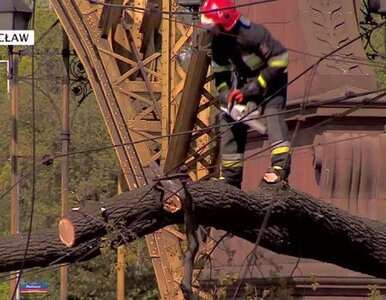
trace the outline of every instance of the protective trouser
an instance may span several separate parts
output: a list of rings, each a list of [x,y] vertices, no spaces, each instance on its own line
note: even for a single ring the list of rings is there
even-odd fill
[[[290,145],[288,134],[288,128],[286,123],[284,114],[277,114],[284,111],[286,99],[286,88],[279,89],[286,86],[287,80],[286,74],[284,74],[272,89],[267,91],[266,99],[269,99],[263,107],[263,113],[266,117],[268,138],[271,145],[271,167],[280,171],[282,175],[282,179],[286,179],[289,175],[291,162]],[[228,125],[234,121],[227,113],[221,113],[219,117],[222,133],[221,145],[222,157],[221,176],[230,184],[240,188],[242,180],[243,172],[244,155],[247,136],[248,126],[242,123]]]

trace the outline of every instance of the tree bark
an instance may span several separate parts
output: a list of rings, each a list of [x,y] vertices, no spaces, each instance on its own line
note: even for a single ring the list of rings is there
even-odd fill
[[[352,270],[386,279],[386,224],[352,215],[329,204],[304,193],[299,192],[287,186],[277,190],[275,186],[262,187],[251,193],[245,193],[220,181],[207,181],[187,184],[187,190],[192,198],[196,220],[198,224],[224,230],[254,243],[260,229],[263,218],[273,200],[272,212],[261,242],[261,246],[282,254],[314,259],[335,264]],[[58,237],[58,230],[44,230],[33,233],[24,267],[43,267],[60,263],[70,263],[90,259],[100,254],[99,249],[103,242],[110,241],[116,243],[128,242],[171,224],[183,223],[183,211],[171,214],[162,209],[162,192],[149,186],[136,190],[118,195],[94,211],[88,211],[87,207],[70,213],[67,222],[72,226],[75,235],[70,247],[65,246]],[[26,234],[0,238],[0,271],[4,272],[19,269],[22,261],[26,242]]]

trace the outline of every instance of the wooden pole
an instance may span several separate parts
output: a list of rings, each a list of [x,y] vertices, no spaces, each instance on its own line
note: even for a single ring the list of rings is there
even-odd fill
[[[209,65],[210,60],[204,47],[210,43],[212,36],[202,30],[200,32],[196,29],[195,36],[198,37],[197,51],[192,51],[192,56],[189,63],[187,76],[185,81],[180,103],[175,122],[176,126],[174,128],[173,133],[183,132],[192,130],[196,120],[201,97]],[[183,161],[189,151],[189,146],[191,139],[191,134],[185,134],[183,135],[176,135],[171,137],[169,143],[169,149],[167,153],[164,172],[167,173],[175,169],[177,165]]]
[[[11,183],[12,188],[11,193],[11,211],[10,230],[12,235],[18,234],[20,229],[19,220],[20,216],[19,191],[18,157],[18,117],[19,119],[18,110],[18,87],[17,72],[19,57],[13,53],[13,46],[9,46],[9,73],[8,71],[10,89],[11,107]],[[18,271],[11,273],[10,288],[10,298],[14,293],[16,288],[15,299],[19,300],[19,287],[16,287],[19,275]]]
[[[63,62],[62,91],[62,115],[61,134],[62,148],[61,175],[61,213],[62,217],[66,217],[68,213],[68,185],[69,163],[69,156],[67,155],[69,151],[69,142],[70,140],[69,123],[69,55],[70,57],[69,41],[66,33],[63,29],[62,36],[62,52]],[[60,269],[60,300],[67,300],[68,288],[68,267],[63,265]]]

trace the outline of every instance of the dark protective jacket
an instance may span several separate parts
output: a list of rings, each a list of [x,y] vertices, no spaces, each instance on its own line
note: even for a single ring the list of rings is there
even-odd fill
[[[216,87],[219,89],[226,86],[230,88],[239,88],[246,83],[247,79],[255,77],[263,88],[269,90],[277,88],[283,84],[281,79],[286,72],[289,60],[287,49],[278,41],[273,38],[270,33],[264,26],[250,22],[249,20],[241,18],[231,32],[220,32],[214,35],[212,42],[212,68],[214,75]],[[232,74],[237,75],[232,78]]]

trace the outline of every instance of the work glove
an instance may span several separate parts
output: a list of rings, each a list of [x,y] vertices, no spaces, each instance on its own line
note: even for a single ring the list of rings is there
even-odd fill
[[[230,93],[228,97],[228,107],[234,105],[234,103],[243,104],[245,99],[243,92],[239,89],[233,89]]]

